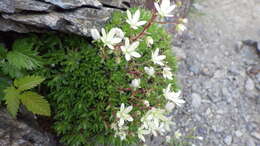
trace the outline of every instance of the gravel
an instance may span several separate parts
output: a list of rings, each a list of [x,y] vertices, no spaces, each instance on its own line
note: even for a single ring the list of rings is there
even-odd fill
[[[182,85],[184,98],[187,102],[185,106],[177,111],[174,116],[177,125],[173,128],[181,127],[183,130],[183,135],[188,135],[192,132],[194,136],[202,136],[204,140],[185,140],[197,146],[223,146],[230,145],[238,146],[240,145],[255,146],[260,144],[260,88],[260,72],[259,74],[260,59],[259,55],[255,48],[247,44],[243,44],[243,40],[254,40],[259,41],[260,35],[257,33],[260,25],[260,16],[257,15],[258,20],[248,17],[252,14],[250,12],[260,8],[260,4],[255,4],[255,0],[249,0],[245,3],[241,1],[225,0],[226,1],[212,0],[207,0],[198,4],[203,6],[198,10],[207,15],[196,17],[190,17],[188,31],[182,35],[186,37],[180,37],[172,44],[179,44],[175,49],[180,49],[182,60],[179,63],[179,71],[178,76]],[[249,31],[247,22],[252,22]],[[180,53],[176,53],[177,57]]]
[[[243,44],[244,40],[252,40],[259,41],[260,35],[258,34],[260,23],[260,15],[255,14],[251,12],[260,10],[260,4],[253,0],[243,0],[239,1],[229,0],[206,0],[197,5],[202,7],[195,6],[205,15],[201,16],[192,13],[189,18],[188,31],[184,32],[180,37],[174,39],[174,50],[177,57],[182,59],[179,62],[179,71],[177,76],[182,87],[183,96],[187,103],[181,108],[177,108],[173,115],[176,124],[172,128],[172,132],[166,135],[172,135],[177,129],[181,129],[182,135],[187,136],[192,135],[196,137],[203,137],[203,140],[193,139],[183,139],[184,141],[197,146],[225,146],[229,145],[236,146],[260,146],[260,141],[259,137],[260,129],[260,77],[259,73],[260,65],[260,58],[258,53],[252,45]],[[155,138],[156,146],[158,146],[158,139]],[[247,23],[250,22],[250,27]]]

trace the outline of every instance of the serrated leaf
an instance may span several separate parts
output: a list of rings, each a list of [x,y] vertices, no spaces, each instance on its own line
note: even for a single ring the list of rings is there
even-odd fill
[[[15,87],[17,87],[19,91],[23,91],[34,88],[35,87],[40,84],[40,83],[44,81],[44,78],[39,76],[28,76],[18,79],[17,78],[14,82]]]
[[[34,92],[30,92],[30,91],[28,92],[24,92],[24,93],[20,95],[21,102],[25,105],[28,110],[35,114],[43,115],[46,116],[50,116],[50,106],[47,100],[46,100],[40,95]]]
[[[0,76],[0,103],[2,99],[3,101],[4,97],[5,93],[4,95],[4,91],[8,86],[9,88],[10,82],[11,82],[9,78]]]
[[[7,105],[7,109],[10,114],[14,117],[16,117],[19,107],[20,103],[19,96],[19,91],[13,87],[8,87],[8,88],[4,90],[5,94],[4,100],[5,98],[5,102]]]
[[[36,68],[40,66],[41,66],[42,63],[38,60],[37,61],[37,56],[32,52],[26,51],[22,52],[16,51],[11,51],[7,53],[7,58],[8,62],[19,69],[26,69],[31,70]]]
[[[8,75],[12,78],[20,78],[24,76],[25,74],[25,70],[21,70],[19,69],[7,62],[3,62],[5,63],[1,63],[0,65],[2,72],[6,75]]]

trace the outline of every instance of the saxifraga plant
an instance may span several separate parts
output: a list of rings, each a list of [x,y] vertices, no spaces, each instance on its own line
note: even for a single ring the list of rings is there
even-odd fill
[[[144,136],[152,134],[155,136],[162,134],[169,130],[172,123],[171,118],[166,115],[173,109],[175,105],[179,106],[185,102],[180,97],[180,92],[177,86],[174,74],[177,70],[175,57],[172,56],[171,45],[171,38],[165,30],[155,22],[158,15],[154,10],[152,13],[144,10],[131,9],[127,14],[123,12],[115,12],[111,20],[102,31],[102,37],[96,29],[91,30],[94,40],[93,44],[88,44],[86,39],[74,36],[48,36],[42,41],[43,47],[39,50],[48,52],[43,57],[46,61],[45,68],[37,73],[47,78],[46,85],[49,87],[50,93],[48,97],[53,109],[55,122],[54,127],[57,133],[61,136],[61,140],[64,144],[73,146],[90,145],[128,145],[138,143],[145,140]],[[167,13],[163,9],[160,15],[167,15],[170,11],[166,9]],[[177,28],[184,29],[183,24]],[[147,22],[141,22],[137,24],[140,19]],[[179,20],[179,24],[184,20]],[[127,16],[129,21],[126,23]]]

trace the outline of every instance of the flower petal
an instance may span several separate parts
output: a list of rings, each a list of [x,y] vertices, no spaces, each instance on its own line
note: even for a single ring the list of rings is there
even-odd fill
[[[147,21],[140,21],[136,23],[137,26],[141,26],[147,23],[145,22]]]
[[[127,12],[127,16],[130,21],[132,19],[132,15],[130,11],[128,9]]]
[[[91,35],[94,40],[97,40],[101,38],[99,31],[96,29],[91,29],[90,32],[91,30]]]
[[[131,52],[131,56],[132,56],[136,58],[140,58],[142,56],[137,52]]]
[[[135,13],[133,17],[133,22],[135,22],[135,23],[139,21],[140,15],[140,10],[138,9]]]

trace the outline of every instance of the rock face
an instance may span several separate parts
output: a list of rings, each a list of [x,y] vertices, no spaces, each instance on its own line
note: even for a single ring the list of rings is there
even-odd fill
[[[18,121],[12,118],[6,111],[7,110],[0,109],[0,146],[53,146],[56,144],[54,143],[53,143],[50,137],[47,133],[43,133],[29,126],[23,122]]]
[[[101,29],[101,28],[105,23],[110,18],[113,11],[119,11],[125,9],[129,3],[129,0],[0,0],[0,31],[15,31],[21,33],[53,31],[51,30],[73,33],[86,36],[90,36],[90,29],[93,28]]]

